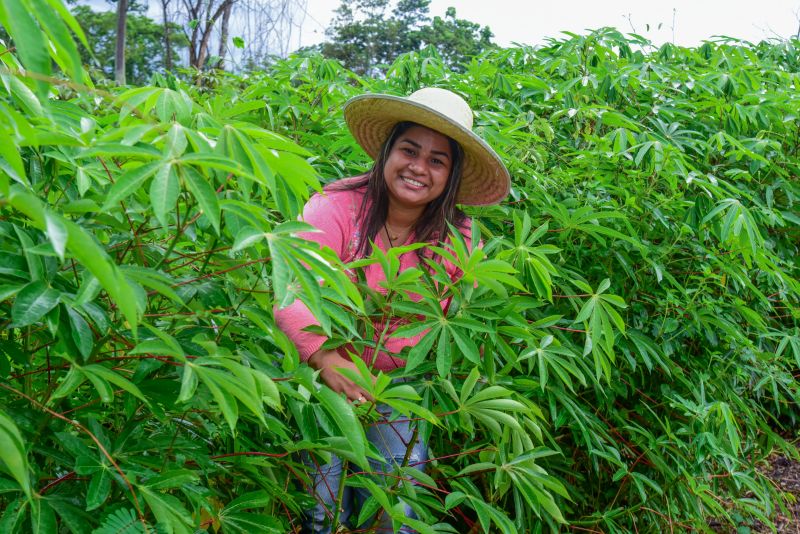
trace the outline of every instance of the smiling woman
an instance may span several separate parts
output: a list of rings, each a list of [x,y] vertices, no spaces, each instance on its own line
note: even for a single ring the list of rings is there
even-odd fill
[[[459,230],[467,242],[471,241],[469,220],[455,205],[497,203],[508,194],[510,178],[503,164],[491,148],[471,131],[472,111],[461,97],[448,90],[429,88],[418,91],[407,98],[384,95],[363,95],[345,103],[345,119],[356,140],[376,162],[368,173],[330,184],[323,193],[313,196],[304,209],[303,219],[320,230],[302,235],[335,251],[345,263],[370,255],[373,246],[383,251],[412,242],[449,246],[449,225]],[[426,332],[408,338],[392,335],[404,321],[389,317],[385,324],[376,325],[375,331],[387,333],[378,348],[356,353],[351,346],[333,350],[322,348],[326,337],[306,331],[318,321],[299,299],[290,305],[274,311],[277,323],[296,345],[302,359],[320,372],[319,376],[326,385],[352,402],[372,401],[368,393],[341,373],[341,369],[358,370],[352,358],[360,358],[374,371],[390,372],[406,364],[399,355],[403,349],[417,344]],[[322,467],[310,456],[305,458],[310,468],[317,505],[306,514],[305,532],[328,532],[339,517],[335,510],[339,505],[345,522],[368,497],[363,489],[340,486],[343,464],[337,457]],[[405,465],[425,463],[428,450],[409,421],[391,421],[388,407],[379,404],[375,409],[388,420],[367,430],[367,436],[385,459],[372,465],[376,478]],[[367,286],[384,294],[385,273],[378,264],[364,266]],[[429,253],[425,248],[399,255],[400,271],[420,267]],[[461,277],[458,269],[447,260],[442,264],[453,281]],[[380,529],[393,528],[385,513]],[[414,518],[412,507],[405,505],[406,518]],[[441,301],[443,310],[449,304]]]

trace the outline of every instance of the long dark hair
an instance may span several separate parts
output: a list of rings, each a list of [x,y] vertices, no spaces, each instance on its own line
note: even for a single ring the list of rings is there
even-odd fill
[[[393,146],[400,136],[414,126],[421,126],[414,122],[404,121],[396,124],[383,144],[371,169],[364,175],[355,179],[336,183],[331,186],[331,190],[351,190],[367,188],[359,210],[358,217],[362,221],[361,238],[355,251],[356,257],[362,257],[371,253],[371,244],[384,226],[388,215],[389,195],[384,174],[384,167]],[[451,153],[451,168],[445,188],[441,195],[426,205],[422,214],[412,229],[416,237],[416,241],[437,244],[445,239],[449,232],[448,223],[458,228],[462,227],[466,219],[465,214],[456,207],[456,198],[461,179],[461,173],[464,157],[463,149],[457,142],[448,137]],[[424,254],[420,248],[418,255]]]

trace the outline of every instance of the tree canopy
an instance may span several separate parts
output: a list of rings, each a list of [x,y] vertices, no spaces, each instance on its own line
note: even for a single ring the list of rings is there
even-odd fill
[[[128,84],[141,85],[148,81],[153,73],[166,70],[166,57],[164,45],[164,25],[156,22],[144,14],[144,8],[128,13],[127,20],[126,61],[126,79]],[[89,46],[80,48],[82,62],[98,69],[105,76],[113,79],[117,13],[109,11],[95,11],[85,4],[72,7],[73,14],[85,33]],[[172,36],[170,42],[172,57],[177,57],[180,52],[186,49],[188,42],[177,25],[170,23]]]
[[[403,53],[418,51],[427,46],[433,46],[447,63],[455,68],[459,64],[493,46],[491,30],[476,23],[457,18],[455,8],[449,7],[443,17],[437,16],[431,19],[429,12],[430,0],[399,0],[391,10],[390,0],[357,0],[353,2],[343,1],[336,11],[336,17],[327,32],[330,40],[320,47],[323,55],[340,61],[348,68],[360,74],[379,72]]]

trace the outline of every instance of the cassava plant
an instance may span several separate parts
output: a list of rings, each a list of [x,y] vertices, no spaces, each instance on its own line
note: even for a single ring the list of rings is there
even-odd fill
[[[776,449],[795,458],[800,349],[798,268],[800,171],[800,43],[709,42],[698,48],[656,47],[642,38],[608,29],[551,41],[546,47],[492,50],[453,71],[431,50],[402,56],[383,79],[362,78],[319,56],[280,59],[261,72],[196,74],[191,81],[160,74],[148,86],[98,89],[84,71],[73,40],[84,37],[61,1],[7,0],[0,4],[0,23],[13,39],[0,53],[0,532],[289,532],[311,500],[302,455],[340,455],[354,468],[344,483],[368,488],[372,494],[354,528],[369,531],[376,511],[400,522],[401,498],[419,515],[410,525],[421,532],[485,532],[709,530],[709,521],[769,523],[785,501],[762,471],[764,459]],[[398,249],[348,264],[294,235],[307,227],[297,220],[305,200],[325,182],[364,171],[370,162],[346,132],[339,109],[347,98],[366,91],[404,94],[433,84],[460,92],[477,111],[476,127],[500,152],[514,179],[512,196],[503,206],[470,209],[482,248],[454,239],[452,247],[430,247],[427,268],[398,273]],[[353,407],[321,385],[274,323],[272,308],[300,297],[315,313],[332,346],[373,344],[372,317],[407,316],[406,333],[429,332],[408,354],[406,370],[362,385],[400,417],[413,419],[430,446],[430,460],[389,473],[373,473],[364,428],[381,422],[369,406]],[[378,263],[387,274],[386,295],[370,292],[357,273],[367,263]],[[439,266],[443,255],[465,274],[454,284]]]

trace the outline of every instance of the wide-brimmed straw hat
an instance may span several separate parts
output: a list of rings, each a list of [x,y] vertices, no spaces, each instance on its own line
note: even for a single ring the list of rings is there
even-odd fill
[[[460,185],[456,201],[461,204],[476,205],[486,205],[498,203],[507,196],[510,186],[510,176],[504,164],[492,148],[482,139],[472,132],[473,114],[468,104],[458,95],[448,90],[437,88],[423,88],[406,97],[379,94],[367,94],[354,97],[343,106],[345,120],[354,138],[370,157],[376,159],[382,146],[396,123],[406,121],[414,122],[446,135],[459,143],[465,154]]]

